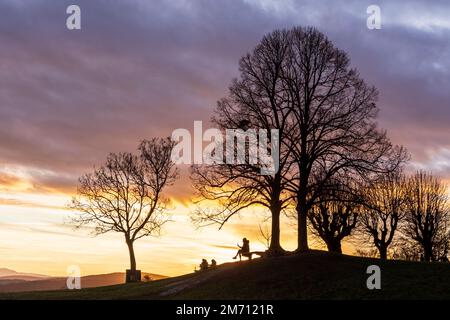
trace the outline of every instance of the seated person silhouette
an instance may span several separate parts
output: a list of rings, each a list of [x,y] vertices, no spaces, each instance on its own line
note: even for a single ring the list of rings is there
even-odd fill
[[[238,244],[237,246],[240,248],[237,253],[235,257],[232,258],[235,259],[239,256],[240,261],[242,260],[242,256],[247,256],[247,258],[250,251],[249,246],[249,240],[245,238],[243,238],[243,243],[242,247]]]
[[[199,264],[200,270],[201,271],[206,271],[208,268],[208,263],[206,259],[202,259],[202,261],[200,265]]]
[[[211,262],[210,269],[213,269],[217,267],[217,263],[215,259],[212,259]]]

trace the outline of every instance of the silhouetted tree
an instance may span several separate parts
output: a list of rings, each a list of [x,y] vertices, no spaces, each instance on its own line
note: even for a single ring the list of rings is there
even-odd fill
[[[449,233],[450,213],[448,205],[448,200],[447,187],[435,177],[431,174],[420,171],[408,179],[406,190],[407,208],[407,212],[405,218],[405,223],[402,229],[402,232],[406,238],[414,241],[422,248],[424,261],[437,261],[443,254],[447,255],[447,251],[450,237]]]
[[[240,78],[233,81],[228,97],[219,101],[215,122],[221,129],[232,128],[250,128],[279,129],[280,149],[279,171],[273,175],[261,176],[258,168],[250,165],[234,165],[213,166],[197,169],[194,176],[195,186],[204,199],[218,200],[224,209],[219,212],[204,211],[195,218],[223,223],[236,213],[255,204],[269,208],[272,215],[272,249],[279,252],[279,217],[284,208],[296,207],[298,222],[298,251],[308,250],[307,225],[308,212],[316,204],[325,185],[332,179],[344,172],[359,178],[372,179],[372,175],[389,172],[396,169],[407,157],[403,148],[392,146],[384,133],[377,129],[376,120],[377,108],[375,104],[377,93],[375,88],[367,86],[354,69],[350,69],[347,54],[333,46],[325,36],[314,28],[297,27],[289,30],[275,31],[265,36],[253,51],[240,60]]]
[[[248,129],[260,129],[267,130],[269,137],[268,147],[272,153],[271,147],[273,139],[270,133],[270,129],[278,129],[279,140],[283,140],[289,130],[287,121],[290,111],[286,106],[287,95],[282,84],[282,71],[288,44],[285,33],[277,31],[264,37],[260,44],[255,48],[252,54],[248,54],[241,59],[239,64],[240,78],[233,81],[227,97],[220,100],[213,118],[213,123],[222,130],[231,129],[240,129],[248,133]],[[194,221],[198,223],[219,223],[221,227],[234,215],[251,206],[258,205],[268,208],[271,214],[271,232],[269,254],[276,255],[284,253],[280,243],[280,213],[289,205],[290,195],[284,193],[287,177],[291,172],[289,152],[284,146],[280,145],[279,155],[280,161],[274,165],[279,169],[272,174],[261,175],[261,164],[252,164],[248,161],[244,164],[217,164],[206,166],[194,166],[192,177],[196,189],[202,199],[215,200],[219,205],[217,210],[198,209],[193,216]]]
[[[333,185],[329,184],[327,189],[323,191],[316,204],[312,206],[308,214],[310,224],[313,234],[319,237],[326,244],[328,251],[333,252],[342,253],[341,243],[344,238],[350,236],[357,226],[359,216],[361,209],[361,201],[356,189],[352,189],[351,186],[337,182]]]
[[[172,141],[168,138],[164,139],[155,138],[148,141],[143,141],[139,147],[140,154],[137,156],[130,153],[111,153],[107,158],[106,163],[91,173],[83,175],[79,180],[78,190],[69,207],[77,211],[77,215],[72,219],[77,228],[84,226],[92,226],[96,235],[106,233],[111,231],[123,233],[129,251],[131,275],[136,273],[136,259],[133,245],[136,240],[146,236],[159,234],[161,228],[169,219],[166,210],[168,199],[163,196],[163,190],[174,182],[177,176],[177,172],[171,160]]]
[[[269,228],[263,223],[262,225],[260,222],[259,227],[259,233],[261,238],[260,241],[268,250],[270,248],[271,240],[271,232]]]
[[[385,175],[377,182],[365,190],[364,199],[364,207],[360,219],[361,230],[363,234],[362,240],[366,243],[368,239],[377,249],[381,259],[387,259],[387,255],[388,249],[394,238],[395,233],[399,227],[399,225],[406,213],[407,208],[405,187],[406,186],[404,177],[400,173],[394,173]]]
[[[289,179],[290,189],[295,196],[298,219],[298,251],[308,250],[307,223],[308,212],[317,201],[329,180],[344,173],[368,180],[374,173],[379,174],[395,170],[407,157],[403,148],[393,146],[383,132],[377,129],[376,121],[377,109],[376,105],[377,95],[376,89],[367,85],[360,77],[356,70],[350,68],[347,54],[333,46],[325,35],[313,28],[303,28],[297,27],[283,32],[285,40],[288,44],[288,50],[281,69],[282,85],[287,96],[288,108],[293,111],[290,114],[289,134],[285,136],[289,141],[284,142],[289,148],[297,167],[296,179]]]

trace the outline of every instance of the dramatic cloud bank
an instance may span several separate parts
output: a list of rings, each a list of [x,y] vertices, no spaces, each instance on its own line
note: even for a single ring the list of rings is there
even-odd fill
[[[3,171],[25,169],[36,187],[66,190],[73,186],[77,175],[101,161],[109,151],[134,149],[139,140],[154,135],[168,135],[176,127],[191,127],[194,119],[208,120],[216,101],[224,94],[231,79],[236,76],[238,59],[252,48],[265,33],[277,28],[288,28],[294,25],[313,25],[323,31],[341,48],[350,54],[353,64],[367,81],[380,89],[380,124],[387,129],[395,142],[405,144],[411,152],[415,166],[428,167],[448,176],[450,105],[449,75],[450,59],[450,25],[447,18],[450,12],[450,6],[444,2],[409,1],[406,7],[402,1],[380,1],[382,30],[368,30],[366,25],[368,1],[273,1],[269,0],[221,1],[76,1],[82,10],[82,31],[68,31],[65,27],[65,9],[71,1],[2,1],[0,28],[2,43],[0,53],[0,164]],[[431,162],[437,157],[441,160],[439,166]],[[11,172],[2,172],[11,179]]]

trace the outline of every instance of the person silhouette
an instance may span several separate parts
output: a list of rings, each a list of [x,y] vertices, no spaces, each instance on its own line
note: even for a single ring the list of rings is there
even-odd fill
[[[200,268],[200,271],[205,271],[207,270],[209,266],[207,261],[206,259],[202,259],[202,261],[200,265],[199,264]]]
[[[242,259],[242,255],[248,254],[250,251],[249,245],[249,241],[248,239],[244,237],[243,239],[243,243],[242,248],[239,244],[237,245],[240,249],[236,252],[238,253],[232,258],[235,259],[239,256],[240,262]]]
[[[212,269],[217,267],[217,263],[215,259],[212,259],[211,262],[210,268]]]

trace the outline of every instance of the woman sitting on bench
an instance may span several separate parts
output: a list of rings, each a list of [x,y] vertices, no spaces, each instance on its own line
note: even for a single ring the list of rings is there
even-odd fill
[[[240,261],[242,258],[242,256],[248,256],[249,252],[250,252],[249,247],[249,240],[245,238],[243,238],[243,243],[242,247],[238,245],[236,245],[240,248],[237,253],[235,257],[232,258],[235,259],[239,256]]]

